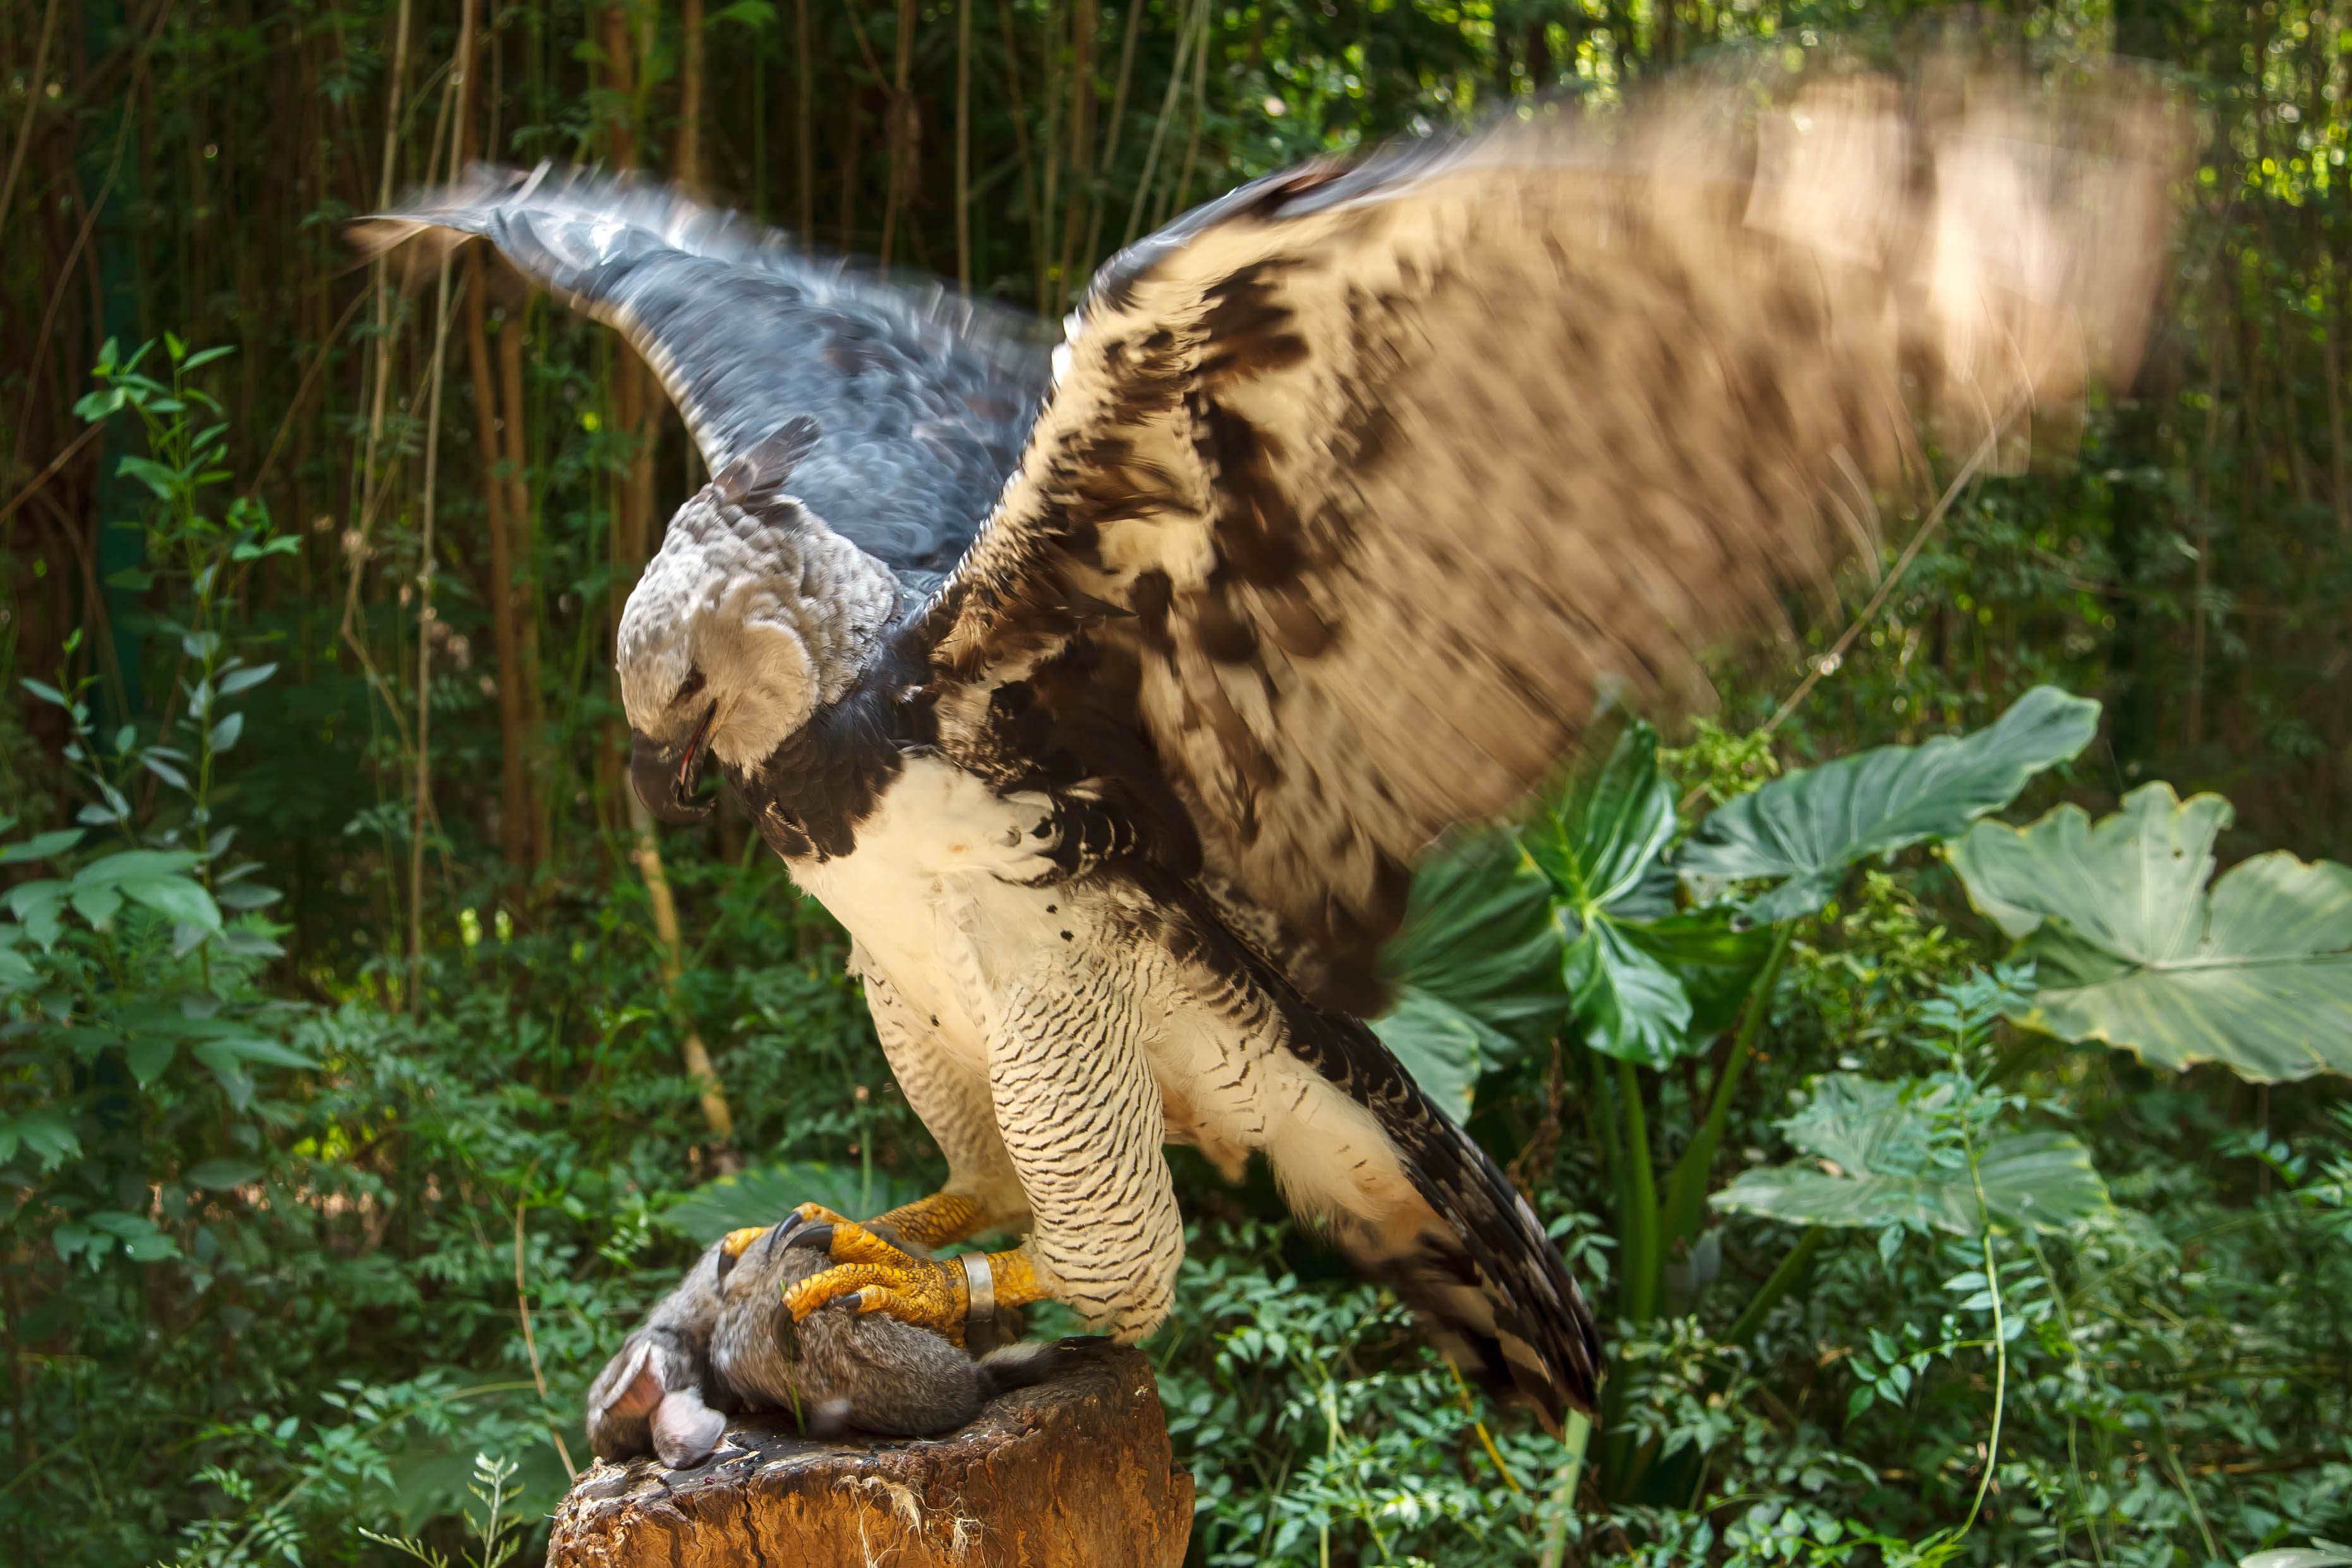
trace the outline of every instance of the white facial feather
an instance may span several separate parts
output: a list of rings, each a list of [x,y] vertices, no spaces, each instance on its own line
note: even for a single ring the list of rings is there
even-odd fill
[[[726,502],[712,485],[682,506],[625,606],[615,644],[624,705],[633,728],[661,743],[683,742],[712,700],[719,704],[707,745],[723,763],[740,767],[755,765],[804,724],[821,705],[838,700],[853,685],[896,610],[898,584],[887,567],[839,536],[789,496],[761,500],[751,510]],[[695,696],[677,701],[681,687],[698,668],[706,683]]]

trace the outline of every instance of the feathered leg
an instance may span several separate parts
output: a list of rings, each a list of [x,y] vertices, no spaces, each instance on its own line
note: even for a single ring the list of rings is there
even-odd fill
[[[1029,1205],[998,1127],[988,1083],[941,1050],[932,1034],[859,947],[852,950],[851,968],[864,976],[868,1005],[881,1046],[904,1094],[949,1163],[950,1176],[943,1190],[864,1222],[883,1237],[929,1249],[992,1230],[1017,1232],[1026,1227]],[[837,1221],[842,1217],[804,1205],[801,1215],[811,1220]]]
[[[1021,1247],[988,1256],[985,1276],[999,1306],[1016,1306],[1050,1296],[1121,1340],[1139,1340],[1166,1316],[1182,1249],[1181,1224],[1161,1147],[1165,1121],[1160,1094],[1144,1056],[1140,1011],[1118,978],[1106,965],[1075,973],[1060,968],[1008,988],[1001,999],[991,1040],[989,1082],[996,1124],[1032,1215],[1032,1233]],[[786,1298],[797,1319],[832,1300],[851,1300],[858,1310],[881,1310],[944,1333],[960,1336],[971,1308],[971,1268],[959,1258],[942,1262],[908,1253],[867,1226],[829,1217],[808,1226],[791,1244],[826,1249],[835,1265],[793,1287]]]

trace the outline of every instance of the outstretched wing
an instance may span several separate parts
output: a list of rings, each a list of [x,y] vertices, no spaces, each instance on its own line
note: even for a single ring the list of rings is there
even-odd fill
[[[2094,370],[2125,368],[2139,341],[2166,231],[2167,132],[2146,99],[2113,89],[2048,110],[1979,83],[1911,94],[1877,79],[1836,82],[1772,113],[1736,92],[1696,92],[1570,129],[1521,126],[1308,167],[1244,186],[1108,263],[1056,356],[1056,385],[998,509],[921,629],[940,679],[942,742],[969,763],[1101,775],[1163,803],[1213,889],[1311,995],[1359,1014],[1378,1008],[1375,950],[1400,920],[1411,859],[1447,824],[1505,810],[1558,765],[1601,698],[1622,686],[1671,699],[1705,689],[1697,656],[1771,615],[1790,584],[1821,577],[1874,526],[1874,491],[1906,469],[1918,414],[1934,415],[1955,464],[2012,410],[2071,399]]]
[[[816,447],[793,470],[793,492],[826,523],[926,591],[953,563],[1000,493],[1045,384],[1045,353],[1022,319],[964,300],[945,290],[907,289],[818,257],[660,185],[632,179],[481,167],[459,185],[414,194],[400,209],[361,225],[362,243],[383,247],[433,228],[487,238],[530,279],[624,334],[658,374],[715,473],[793,416],[814,416],[822,431]]]

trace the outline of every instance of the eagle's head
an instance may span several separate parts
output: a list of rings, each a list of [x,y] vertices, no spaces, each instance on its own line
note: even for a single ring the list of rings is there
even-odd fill
[[[737,770],[749,770],[850,688],[896,612],[898,584],[887,567],[841,537],[781,488],[794,464],[812,448],[819,433],[814,420],[799,417],[730,463],[678,511],[625,606],[615,644],[623,704],[632,727],[632,783],[649,811],[666,823],[696,822],[710,809],[693,796],[705,752]]]

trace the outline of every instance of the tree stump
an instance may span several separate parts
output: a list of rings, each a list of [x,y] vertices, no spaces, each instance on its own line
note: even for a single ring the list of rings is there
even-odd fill
[[[1194,1487],[1190,1474],[1175,1467],[1150,1363],[1135,1349],[1081,1340],[1052,1380],[992,1400],[969,1427],[941,1439],[813,1439],[801,1436],[788,1413],[753,1413],[730,1420],[727,1446],[701,1468],[674,1472],[649,1457],[620,1464],[601,1463],[581,1476],[555,1515],[547,1562],[551,1568],[1173,1568],[1182,1561],[1192,1520]]]

